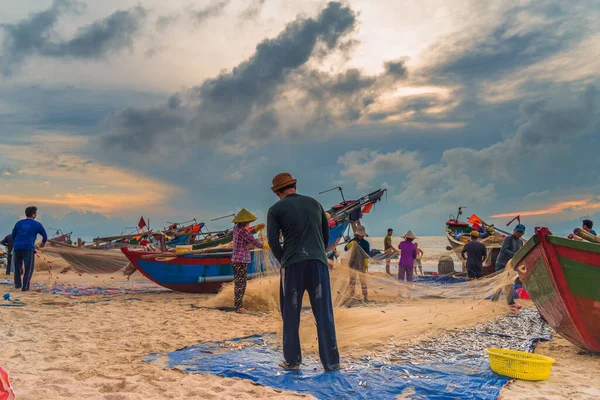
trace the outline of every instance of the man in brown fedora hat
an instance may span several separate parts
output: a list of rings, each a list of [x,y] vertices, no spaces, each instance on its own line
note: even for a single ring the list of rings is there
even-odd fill
[[[330,232],[328,221],[323,208],[317,200],[296,193],[296,180],[288,173],[281,173],[274,177],[272,191],[281,199],[269,209],[267,220],[267,233],[268,241],[273,253],[281,264],[280,300],[283,323],[283,351],[285,361],[281,364],[282,368],[293,370],[299,369],[302,359],[299,332],[300,317],[304,292],[308,291],[311,305],[317,326],[320,359],[326,371],[339,370],[339,353],[337,345],[330,285],[329,271],[325,249],[328,245]],[[283,237],[283,247],[280,242],[280,233]]]

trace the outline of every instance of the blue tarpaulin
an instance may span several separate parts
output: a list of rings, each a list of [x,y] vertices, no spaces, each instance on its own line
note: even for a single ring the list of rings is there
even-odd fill
[[[463,278],[458,278],[451,275],[418,275],[414,277],[414,282],[419,283],[435,284],[440,285],[445,284],[449,284],[464,283],[469,281]]]
[[[311,394],[320,399],[395,399],[397,395],[402,394],[409,399],[496,399],[503,385],[509,380],[492,372],[489,367],[488,359],[485,355],[452,363],[432,363],[416,365],[411,363],[390,363],[375,359],[342,359],[343,371],[324,373],[320,363],[312,359],[304,360],[300,371],[284,371],[278,365],[282,358],[281,351],[277,346],[259,335],[224,342],[215,342],[189,347],[162,355],[156,354],[147,357],[148,362],[167,359],[168,368],[175,368],[185,372],[213,374],[225,377],[248,379],[263,385],[279,389]]]

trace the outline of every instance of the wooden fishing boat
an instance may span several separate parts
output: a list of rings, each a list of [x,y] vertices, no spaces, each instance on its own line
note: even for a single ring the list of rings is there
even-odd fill
[[[189,293],[213,293],[218,291],[223,284],[233,280],[233,271],[231,265],[231,254],[228,250],[224,252],[214,251],[203,254],[181,255],[174,254],[170,256],[161,255],[160,253],[133,251],[125,247],[121,249],[123,253],[141,274],[159,285],[172,290]],[[256,277],[263,271],[257,268],[256,255],[252,253],[251,262],[248,268],[248,280]]]
[[[209,249],[200,254],[168,253],[136,251],[123,247],[122,251],[129,261],[145,276],[157,284],[172,290],[190,293],[213,293],[218,291],[223,284],[233,281],[233,271],[231,265],[231,249]],[[261,251],[262,256],[253,251],[251,261],[248,267],[248,280],[266,273],[270,265],[276,264],[271,252]],[[328,249],[334,248],[340,240],[349,223],[341,223],[332,228]]]
[[[460,238],[468,239],[471,231],[473,230],[470,224],[455,219],[451,219],[446,222],[445,234],[449,244],[446,250],[453,251],[462,263],[462,271],[466,273],[466,264],[461,255],[462,250],[464,246],[468,241]],[[488,255],[483,264],[482,275],[484,276],[492,274],[495,272],[495,264],[501,248],[501,244],[488,245],[483,239],[486,245]],[[463,234],[458,240],[456,236],[461,233]],[[490,240],[499,241],[495,237]],[[503,236],[499,236],[501,241]]]
[[[233,281],[233,271],[231,265],[231,249],[199,249],[204,243],[197,243],[189,253],[134,251],[126,247],[121,248],[123,253],[136,269],[149,279],[161,286],[177,291],[193,293],[204,293],[217,292],[224,284]],[[369,212],[373,204],[381,200],[385,189],[371,193],[357,200],[341,205],[329,214],[330,238],[326,251],[333,250],[339,243],[349,225],[357,222],[356,211],[360,211],[360,216]],[[269,266],[277,264],[271,251],[252,251],[252,260],[248,268],[248,278],[251,279],[266,273]],[[233,232],[230,237],[226,234],[216,240],[231,242]],[[214,247],[215,240],[205,244]]]
[[[529,297],[533,300],[541,315],[557,332],[577,346],[600,354],[600,244],[566,239],[555,236],[546,228],[535,228],[535,234],[517,253],[512,260],[512,264],[519,276]]]
[[[487,257],[483,264],[482,276],[493,274],[495,271],[496,260],[500,252],[501,247],[505,237],[511,233],[502,230],[481,220],[478,216],[474,214],[466,221],[458,220],[463,213],[463,207],[459,207],[456,216],[450,215],[448,220],[446,221],[445,234],[449,244],[447,251],[454,251],[457,257],[462,263],[462,270],[466,273],[466,262],[462,257],[461,253],[464,246],[470,239],[470,234],[474,229],[474,225],[483,226],[490,236],[480,238],[480,241],[487,246]],[[518,219],[520,224],[520,215],[507,224],[508,225]]]

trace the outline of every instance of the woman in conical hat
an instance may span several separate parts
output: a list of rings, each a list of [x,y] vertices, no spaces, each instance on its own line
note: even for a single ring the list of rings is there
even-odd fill
[[[242,306],[242,302],[245,292],[247,280],[247,274],[248,266],[251,261],[250,250],[251,245],[257,248],[266,248],[264,243],[254,238],[253,233],[248,231],[247,226],[252,222],[256,221],[256,216],[250,212],[243,208],[232,220],[235,224],[233,231],[233,237],[232,266],[234,274],[234,296],[235,308],[237,312],[248,312]]]
[[[399,244],[398,249],[400,252],[400,258],[398,268],[398,279],[401,281],[406,279],[407,282],[413,282],[413,269],[415,260],[417,257],[417,248],[413,242],[417,237],[409,230],[406,234],[402,235],[405,240]]]

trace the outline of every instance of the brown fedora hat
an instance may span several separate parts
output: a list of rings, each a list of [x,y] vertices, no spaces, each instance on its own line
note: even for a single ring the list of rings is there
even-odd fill
[[[293,184],[296,184],[297,180],[292,177],[290,173],[284,172],[285,173],[280,173],[275,176],[272,181],[273,186],[272,187],[272,191],[275,192],[280,189]]]

